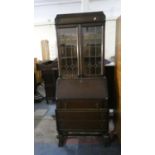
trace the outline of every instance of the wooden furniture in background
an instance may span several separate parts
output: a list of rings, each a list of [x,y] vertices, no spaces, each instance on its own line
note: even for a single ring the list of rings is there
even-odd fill
[[[58,75],[57,61],[56,60],[54,61],[48,61],[39,63],[38,66],[40,69],[42,73],[42,77],[45,85],[45,90],[46,98],[47,104],[49,100],[55,101],[55,94],[56,86],[56,82]]]
[[[39,63],[37,58],[34,58],[34,68],[35,80],[36,84],[38,84],[42,82],[42,77],[41,70],[39,70],[38,66],[37,68],[38,63]]]
[[[119,140],[121,143],[121,17],[119,17],[116,21],[116,73],[115,71],[116,75],[116,80],[117,96],[117,114],[116,127],[116,131],[118,135]]]
[[[116,90],[115,75],[115,65],[106,65],[104,66],[105,70],[105,76],[107,77],[108,89],[108,94],[109,98],[108,99],[108,103],[109,109],[116,109]]]
[[[42,53],[42,60],[45,61],[50,60],[49,48],[49,44],[48,40],[43,40],[41,41]]]

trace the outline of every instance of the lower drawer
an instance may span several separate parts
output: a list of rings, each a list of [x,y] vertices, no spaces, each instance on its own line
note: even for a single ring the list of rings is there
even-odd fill
[[[78,120],[78,121],[83,120],[81,121],[85,120],[87,121],[88,120],[103,120],[107,119],[108,115],[108,110],[106,109],[102,110],[56,110],[56,118],[59,120],[75,120],[73,121]]]
[[[68,121],[69,120],[58,120],[58,126],[59,130],[77,131],[105,131],[105,133],[108,129],[108,124],[107,120],[103,121],[96,121],[98,120],[94,121],[90,120],[91,121],[86,120],[88,121],[84,120],[86,121],[79,121],[75,120],[77,121],[72,120]]]

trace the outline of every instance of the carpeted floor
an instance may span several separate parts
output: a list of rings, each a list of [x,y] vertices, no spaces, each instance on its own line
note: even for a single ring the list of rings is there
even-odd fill
[[[115,145],[114,145],[110,147],[104,148],[102,144],[66,144],[64,147],[58,148],[59,147],[55,144],[46,144],[38,143],[36,144],[35,145],[35,155],[120,155],[120,151],[119,146]]]
[[[100,137],[91,137],[93,136],[85,137],[71,137],[67,140],[65,145],[63,146],[65,147],[58,147],[57,143],[58,143],[56,136],[57,135],[55,118],[51,116],[55,114],[55,103],[46,104],[46,101],[41,101],[43,102],[34,104],[34,155],[120,155],[121,153],[121,147],[117,142],[117,141],[112,142],[110,146],[105,148]]]

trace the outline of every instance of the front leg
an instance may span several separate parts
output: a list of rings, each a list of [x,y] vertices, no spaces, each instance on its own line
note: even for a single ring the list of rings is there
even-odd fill
[[[63,147],[65,139],[64,135],[63,134],[59,134],[57,137],[59,141],[58,144],[59,147]]]

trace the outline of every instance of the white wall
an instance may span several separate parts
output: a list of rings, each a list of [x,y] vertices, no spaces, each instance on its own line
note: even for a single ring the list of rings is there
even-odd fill
[[[35,6],[34,9],[34,19],[35,23],[39,23],[42,22],[40,23],[48,22],[50,20],[53,24],[54,22],[54,20],[57,14],[70,13],[79,12],[80,10],[81,4],[79,3],[75,3],[71,4],[67,3],[65,4],[53,4],[45,6],[44,5],[42,6]]]
[[[42,60],[41,42],[41,40],[48,40],[49,42],[50,57],[52,60],[56,58],[57,56],[57,45],[56,38],[55,25],[42,25],[40,26],[35,26],[34,29],[34,51],[35,49],[34,53],[34,57],[36,57],[40,60]]]
[[[105,36],[105,58],[108,59],[109,59],[113,56],[115,56],[115,38],[116,34],[115,36],[116,30],[116,20],[108,20],[110,21],[106,21]]]
[[[69,13],[84,12],[84,11],[88,12],[95,11],[103,11],[106,15],[106,22],[105,51],[105,58],[109,60],[110,57],[115,55],[115,33],[116,23],[115,19],[120,15],[120,0],[87,0],[87,4],[86,0],[74,0],[69,2],[74,2],[72,3],[58,3],[58,0],[57,1],[55,0],[55,3],[53,3],[42,5],[37,5],[36,3],[34,10],[35,10],[34,15],[34,27],[35,45],[35,49],[34,56],[41,60],[42,59],[41,52],[41,40],[45,40],[43,39],[49,40],[50,56],[52,60],[57,57],[57,53],[56,36],[55,30],[54,21],[56,14]],[[85,4],[81,1],[84,1],[86,4]],[[84,5],[88,5],[85,8]]]

